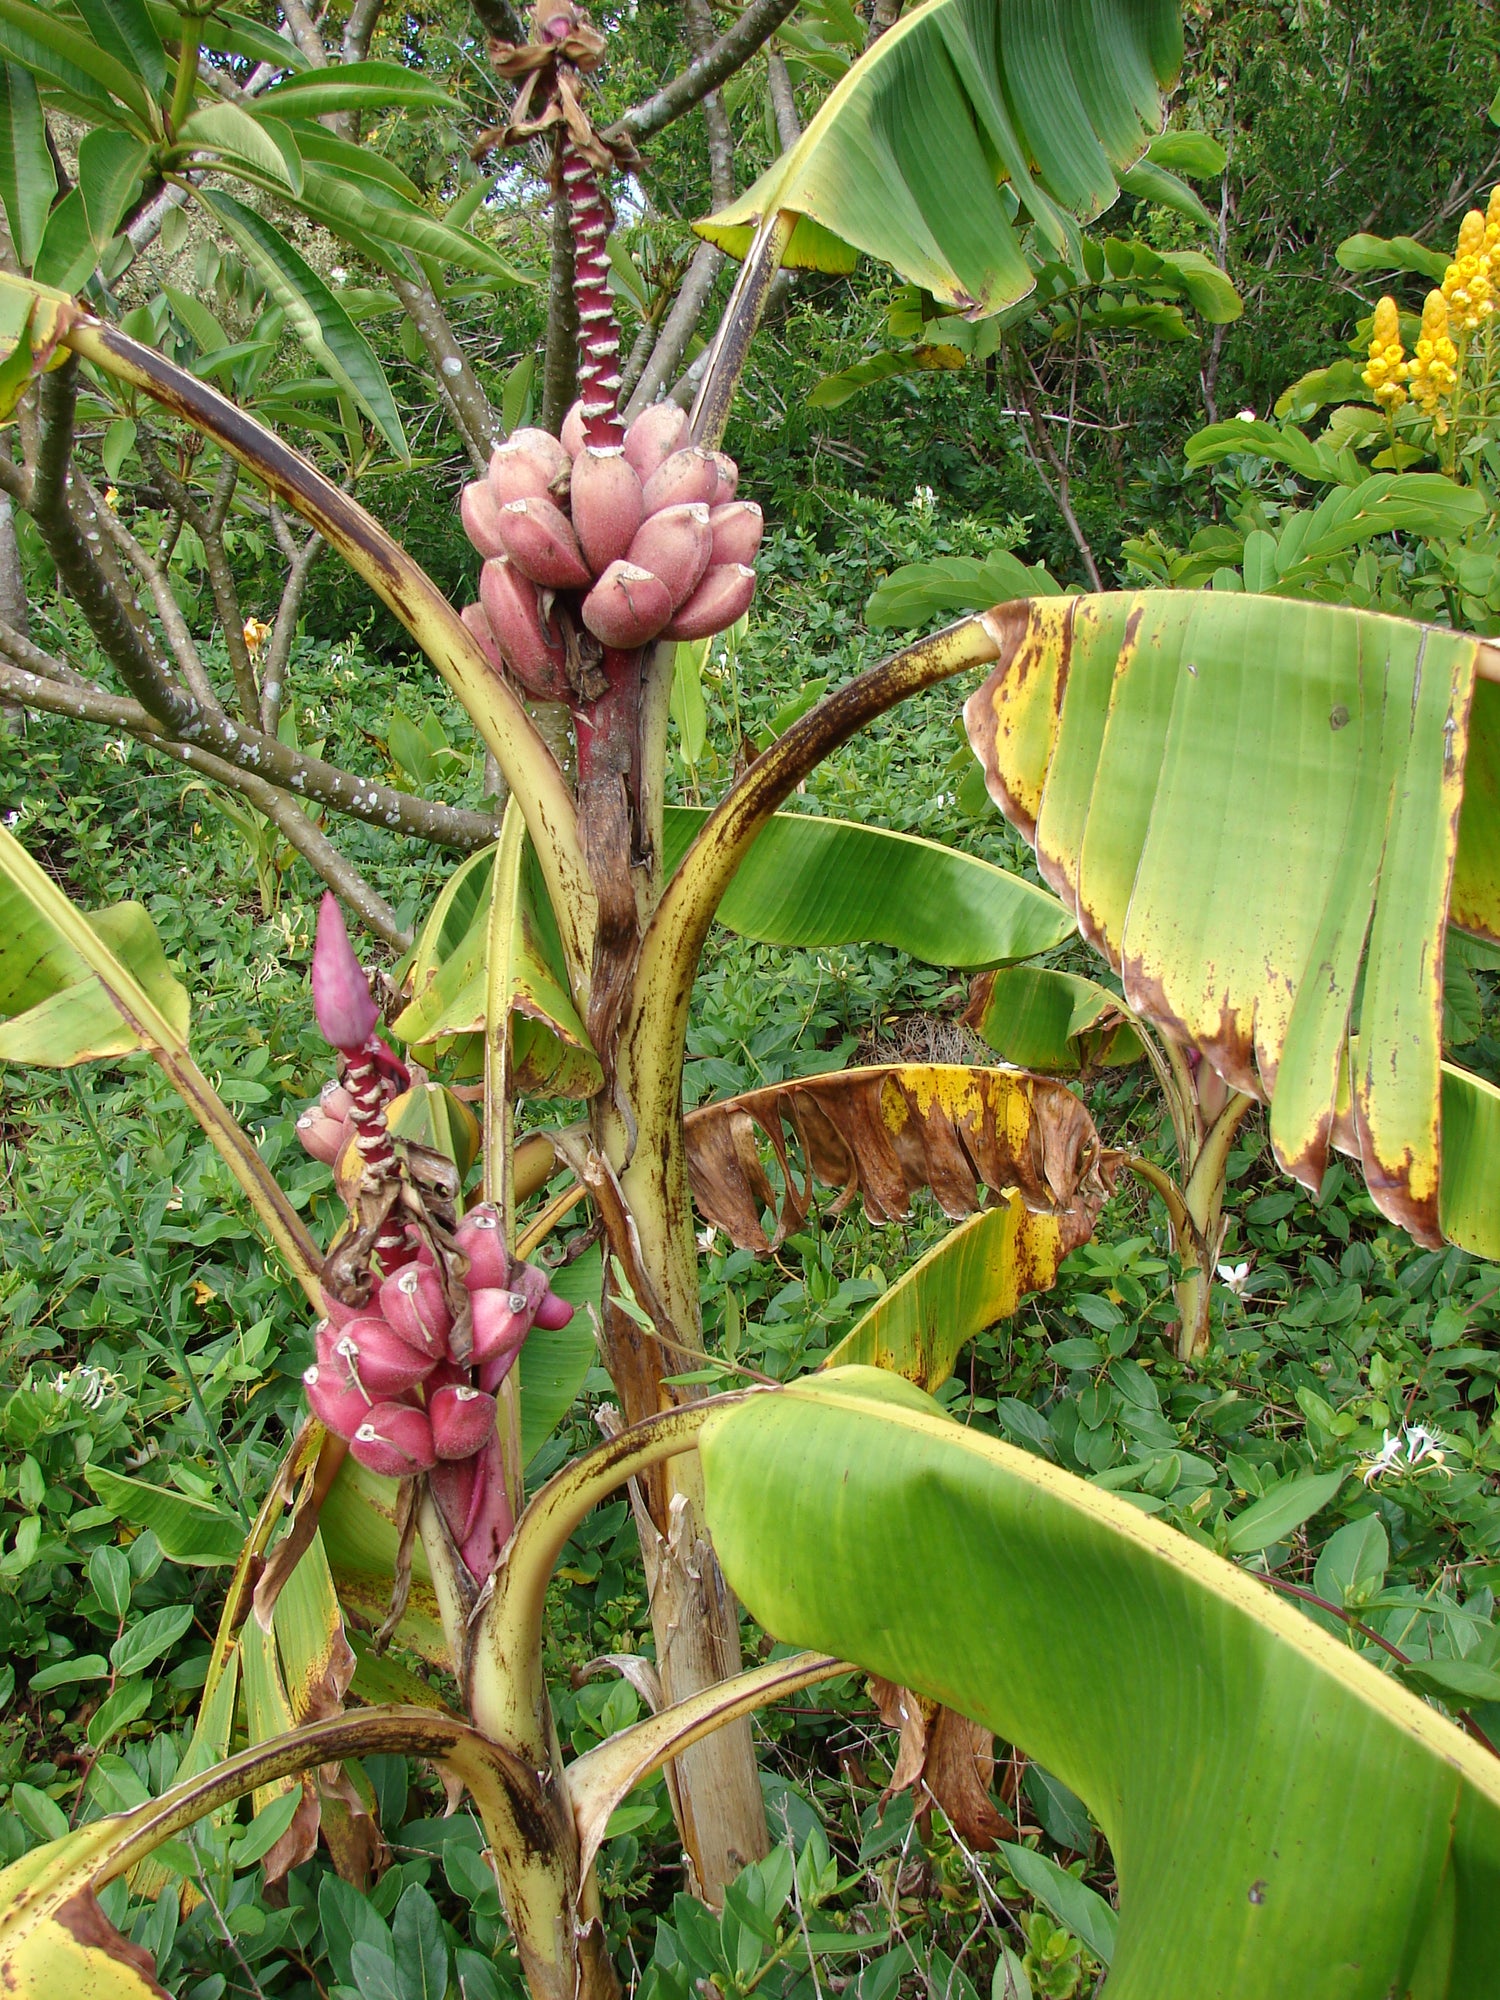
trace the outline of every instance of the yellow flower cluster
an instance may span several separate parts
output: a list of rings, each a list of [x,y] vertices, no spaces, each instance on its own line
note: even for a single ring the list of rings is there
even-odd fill
[[[1424,305],[1421,336],[1416,345],[1415,358],[1406,368],[1412,399],[1433,422],[1438,435],[1444,434],[1448,427],[1448,415],[1440,406],[1452,394],[1457,378],[1458,350],[1450,335],[1448,305],[1441,290],[1430,291]]]
[[[1491,194],[1487,214],[1475,209],[1467,212],[1461,225],[1454,259],[1447,267],[1441,290],[1453,325],[1461,333],[1472,334],[1496,309],[1491,265],[1500,238],[1500,187]]]
[[[1362,376],[1363,382],[1372,392],[1376,402],[1389,416],[1407,401],[1407,391],[1403,385],[1407,371],[1400,334],[1398,309],[1392,296],[1383,296],[1378,303],[1374,316],[1367,365]]]

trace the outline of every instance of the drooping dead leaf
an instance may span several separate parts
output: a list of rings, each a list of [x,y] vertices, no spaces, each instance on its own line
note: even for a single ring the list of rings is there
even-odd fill
[[[701,1213],[741,1247],[769,1252],[806,1218],[815,1183],[838,1189],[835,1214],[859,1194],[873,1221],[905,1217],[914,1193],[929,1187],[947,1215],[959,1220],[983,1205],[982,1189],[1015,1188],[1031,1209],[1077,1219],[1069,1247],[1087,1238],[1114,1176],[1114,1157],[1104,1149],[1087,1109],[1064,1085],[1021,1072],[964,1065],[878,1065],[788,1081],[694,1110],[684,1123],[693,1196]],[[768,1238],[761,1219],[767,1209],[778,1217]],[[792,1159],[788,1127],[801,1156],[801,1171]]]
[[[871,1676],[868,1684],[882,1721],[901,1732],[897,1762],[881,1802],[881,1809],[899,1791],[912,1789],[918,1811],[929,1800],[941,1808],[955,1832],[968,1846],[979,1851],[991,1850],[999,1839],[1015,1839],[1017,1827],[996,1808],[989,1791],[994,1769],[992,1733],[978,1723],[878,1676]]]

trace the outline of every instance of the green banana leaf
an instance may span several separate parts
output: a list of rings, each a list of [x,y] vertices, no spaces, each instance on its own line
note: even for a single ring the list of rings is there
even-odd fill
[[[778,812],[760,833],[717,911],[726,927],[758,942],[807,947],[876,942],[893,946],[932,964],[972,969],[1026,958],[1060,943],[1073,929],[1072,917],[1048,893],[989,863],[929,840],[819,816]],[[708,816],[707,810],[672,806],[665,814],[665,867],[671,873]]]
[[[890,265],[939,299],[978,318],[1025,297],[1037,282],[1020,240],[1030,225],[1057,249],[1076,241],[1075,220],[1091,220],[1114,203],[1122,174],[1141,159],[1161,122],[1162,94],[1175,81],[1183,50],[1177,0],[1033,0],[1025,6],[993,0],[929,0],[884,34],[835,89],[803,135],[737,202],[697,225],[699,233],[733,255],[743,255],[762,220],[788,211],[798,217],[783,262],[848,272],[860,250]]]
[[[468,858],[447,882],[418,940],[411,967],[412,1000],[392,1025],[392,1032],[411,1047],[431,1051],[440,1045],[453,1049],[465,1074],[482,1064],[482,1033],[485,1023],[490,906],[496,852],[491,846]],[[552,913],[527,846],[517,885],[510,981],[512,993],[512,1073],[515,1087],[528,1094],[586,1099],[601,1086],[600,1065],[568,992]]]
[[[1119,1880],[1119,1916],[1107,2000],[1477,2000],[1500,1991],[1500,1762],[1389,1677],[1213,1552],[1043,1460],[950,1421],[921,1391],[881,1371],[852,1369],[814,1377],[712,1416],[701,1436],[708,1524],[729,1583],[756,1619],[781,1641],[826,1650],[974,1718],[1036,1759],[1087,1803],[1109,1841]]]
[[[1030,966],[1014,966],[985,976],[977,985],[964,1019],[1002,1058],[1020,1068],[1052,1074],[1075,1075],[1098,1066],[1122,1066],[1141,1059],[1144,1052],[1139,1036],[1123,1014],[1118,997],[1096,982],[1073,974]]]
[[[831,1369],[858,1364],[889,1370],[933,1392],[952,1374],[959,1351],[970,1338],[1014,1312],[1023,1295],[1051,1288],[1062,1258],[1072,1246],[1058,1217],[1028,1209],[1018,1193],[1011,1191],[992,1207],[963,1222],[892,1284],[827,1355],[821,1367]]]
[[[185,1045],[189,1025],[189,996],[169,965],[151,917],[142,904],[129,901],[94,913],[74,913],[92,935],[94,946],[87,959],[25,892],[27,876],[13,858],[22,851],[7,839],[0,847],[0,1059],[59,1068],[153,1049],[148,1010],[156,1011]]]
[[[144,1052],[157,1062],[235,1176],[269,1237],[309,1296],[316,1299],[320,1254],[255,1147],[191,1057],[188,1046],[189,998],[169,966],[147,911],[129,902],[90,916],[76,907],[15,838],[0,827],[0,1060],[66,1067],[93,1060]]]
[[[1493,940],[1500,930],[1500,685],[1476,675],[1500,671],[1500,656],[1475,638],[1390,617],[1243,593],[1143,592],[1008,605],[989,615],[1001,660],[964,712],[992,799],[1035,846],[1041,871],[1116,971],[1132,1009],[1175,1039],[1198,1046],[1230,1084],[1269,1102],[1272,1145],[1281,1167],[1317,1190],[1334,1143],[1359,1158],[1376,1206],[1425,1244],[1443,1242],[1442,1016],[1446,921]],[[1500,1256],[1500,1165],[1488,1116],[1453,1121],[1449,1151],[1487,1149],[1451,1164],[1465,1191],[1447,1206],[1463,1247]]]

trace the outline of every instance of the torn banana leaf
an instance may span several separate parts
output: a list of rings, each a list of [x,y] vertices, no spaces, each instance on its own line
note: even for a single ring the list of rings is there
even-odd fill
[[[1443,972],[1447,919],[1492,940],[1500,936],[1500,692],[1500,655],[1473,637],[1388,616],[1240,593],[1153,591],[1012,604],[986,615],[1000,660],[964,713],[992,798],[1035,846],[1041,871],[1118,974],[1130,1007],[1166,1034],[1202,1050],[1228,1083],[1269,1103],[1272,1146],[1282,1168],[1316,1191],[1334,1143],[1355,1153],[1379,1209],[1424,1244],[1441,1244]],[[1500,1160],[1490,1159],[1490,1201],[1478,1212],[1479,1165],[1466,1166],[1465,1244],[1500,1255]],[[1468,1144],[1491,1130],[1481,1119],[1464,1128]]]
[[[1061,1084],[1022,1073],[957,1065],[875,1065],[788,1081],[695,1109],[684,1122],[690,1182],[699,1211],[740,1246],[767,1253],[806,1217],[816,1184],[839,1190],[834,1213],[858,1196],[876,1222],[903,1218],[916,1191],[930,1188],[946,1215],[958,1220],[980,1207],[984,1190],[1018,1189],[1027,1206],[1058,1218],[1066,1249],[1087,1239],[1113,1179],[1114,1166],[1083,1104]],[[762,1219],[768,1210],[774,1219],[768,1236]]]

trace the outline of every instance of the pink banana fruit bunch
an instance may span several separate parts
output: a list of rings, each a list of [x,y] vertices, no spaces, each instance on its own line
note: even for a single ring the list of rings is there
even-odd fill
[[[738,470],[732,458],[692,444],[685,411],[667,401],[643,410],[624,432],[623,445],[589,443],[582,402],[573,406],[558,438],[538,429],[520,429],[494,451],[486,476],[463,489],[460,512],[468,538],[483,558],[479,601],[460,614],[494,668],[503,664],[530,693],[543,700],[568,700],[567,635],[556,615],[560,604],[607,650],[631,652],[658,638],[692,641],[727,628],[748,608],[755,586],[754,560],[764,524],[757,504],[737,498]]]
[[[534,1324],[554,1330],[569,1323],[574,1309],[551,1289],[544,1269],[509,1258],[495,1210],[483,1204],[468,1211],[453,1238],[468,1266],[461,1279],[464,1301],[456,1314],[427,1242],[410,1234],[400,1261],[386,1258],[387,1274],[369,1303],[351,1307],[324,1290],[325,1317],[315,1329],[316,1360],[302,1376],[309,1408],[328,1430],[348,1441],[351,1455],[369,1470],[388,1479],[430,1474],[438,1501],[465,1561],[477,1527],[486,1528],[485,1547],[473,1553],[490,1568],[509,1531],[509,1509],[497,1522],[495,1502],[504,1500],[496,1438],[497,1394]],[[483,1486],[489,1505],[475,1494]]]

